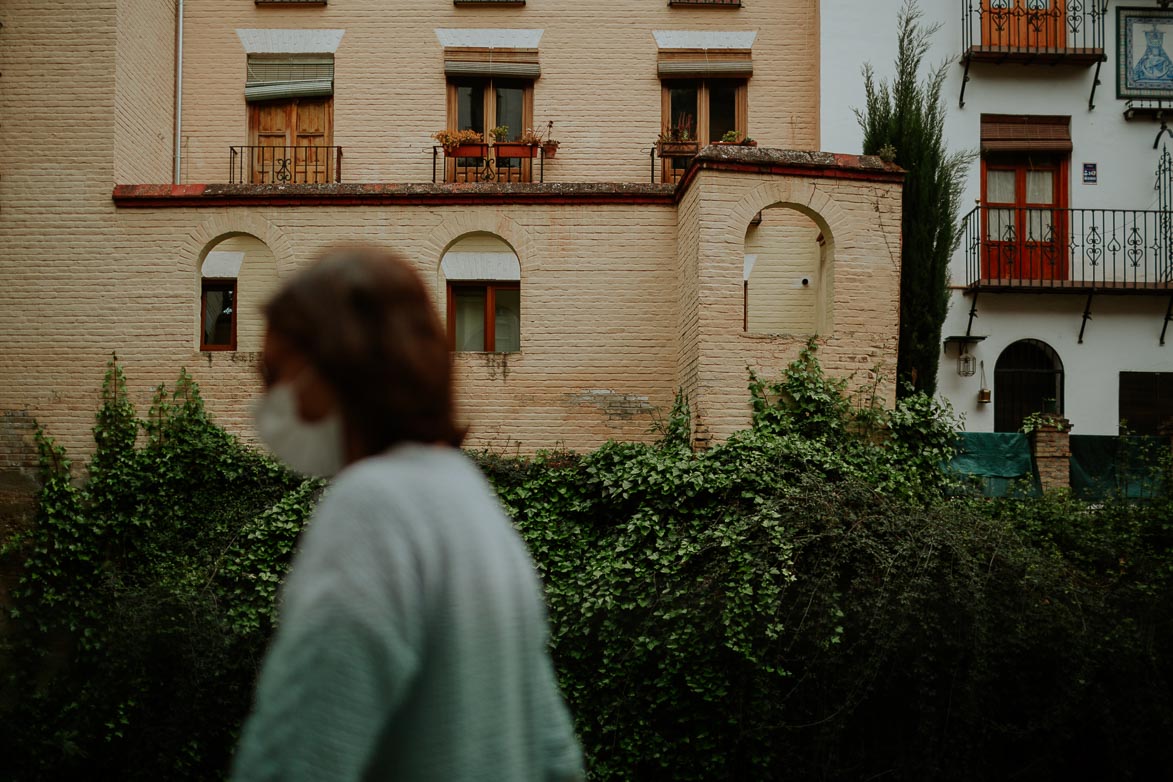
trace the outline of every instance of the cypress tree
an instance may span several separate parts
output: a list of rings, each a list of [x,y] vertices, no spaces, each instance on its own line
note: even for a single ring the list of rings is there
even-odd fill
[[[943,136],[945,113],[941,97],[947,64],[942,62],[922,83],[919,75],[933,35],[941,25],[924,25],[915,0],[906,0],[898,18],[898,44],[895,76],[891,83],[876,80],[871,64],[864,65],[866,108],[855,112],[864,134],[863,150],[903,167],[907,172],[903,192],[900,328],[897,369],[898,394],[904,395],[919,391],[934,394],[941,341],[941,328],[948,309],[948,264],[960,240],[960,200],[966,172],[974,156],[973,152],[948,152]]]

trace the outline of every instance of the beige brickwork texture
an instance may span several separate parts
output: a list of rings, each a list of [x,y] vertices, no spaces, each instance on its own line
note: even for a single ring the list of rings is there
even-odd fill
[[[363,241],[394,248],[415,264],[443,309],[442,254],[463,236],[491,233],[514,250],[521,267],[521,352],[455,355],[462,415],[471,426],[470,445],[531,452],[541,448],[591,449],[608,439],[647,440],[679,387],[693,396],[701,444],[747,424],[746,366],[774,373],[797,354],[803,339],[742,333],[741,281],[748,226],[755,213],[776,205],[800,212],[824,234],[821,291],[832,291],[833,326],[820,336],[826,367],[861,387],[874,370],[887,377],[894,366],[899,245],[899,187],[893,184],[728,171],[701,171],[676,204],[507,202],[471,205],[309,206],[252,205],[133,209],[114,207],[111,187],[122,179],[169,182],[173,87],[173,0],[72,0],[51,6],[32,0],[8,0],[0,9],[0,406],[12,436],[1,440],[8,459],[28,459],[25,422],[36,419],[77,457],[87,453],[105,363],[117,353],[136,403],[144,412],[154,389],[186,368],[200,384],[214,419],[249,439],[262,323],[257,308],[277,284],[335,242]],[[443,74],[434,27],[513,27],[542,29],[542,77],[535,88],[536,118],[553,118],[564,147],[548,172],[555,181],[643,181],[647,160],[643,152],[659,130],[660,85],[655,76],[654,29],[756,30],[749,130],[766,145],[810,147],[817,137],[817,4],[811,0],[748,4],[743,10],[671,9],[660,3],[542,1],[518,10],[356,0],[319,7],[262,8],[229,0],[190,0],[186,4],[184,149],[188,181],[223,179],[230,145],[244,142],[244,55],[235,28],[346,29],[336,68],[335,142],[347,146],[347,179],[414,181],[430,178],[430,132],[444,124]],[[237,352],[198,351],[200,268],[209,250],[242,252]]]
[[[650,149],[661,128],[661,83],[657,74],[656,29],[757,32],[753,47],[754,76],[748,81],[748,131],[765,146],[813,150],[818,145],[818,0],[773,0],[747,3],[742,9],[670,8],[665,1],[599,0],[539,0],[522,7],[456,7],[448,0],[419,1],[351,0],[320,6],[257,6],[238,0],[204,0],[186,3],[183,137],[185,182],[227,182],[230,146],[249,143],[245,97],[246,54],[235,29],[329,29],[346,31],[335,55],[334,144],[344,147],[343,181],[431,181],[433,132],[446,126],[446,78],[443,71],[443,50],[433,30],[440,28],[498,28],[543,30],[539,48],[542,75],[534,83],[533,118],[539,126],[554,120],[554,134],[562,143],[556,158],[546,162],[546,181],[648,181]]]
[[[820,362],[831,374],[847,378],[852,392],[864,392],[878,383],[881,404],[893,404],[899,301],[901,188],[899,184],[831,178],[763,176],[701,170],[689,195],[696,202],[681,212],[680,235],[694,241],[683,220],[695,221],[695,248],[682,246],[681,263],[688,268],[696,257],[697,319],[695,330],[696,371],[683,370],[705,433],[720,439],[749,424],[749,406],[746,391],[747,366],[767,377],[776,376],[801,350],[807,337],[761,335],[742,331],[742,288],[745,231],[756,212],[777,205],[802,212],[818,225],[826,243],[824,250],[832,292],[833,328],[818,337]]]

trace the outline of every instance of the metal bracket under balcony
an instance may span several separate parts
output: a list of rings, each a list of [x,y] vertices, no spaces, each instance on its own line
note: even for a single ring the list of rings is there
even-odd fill
[[[230,151],[230,169],[229,184],[321,184],[341,182],[343,147],[333,146],[231,146]]]
[[[1080,343],[1091,314],[1091,303],[1094,295],[1140,295],[1173,297],[1173,211],[1010,207],[982,206],[975,207],[964,219],[963,228],[967,292],[1076,294],[1087,296],[1080,331]],[[1168,321],[1168,315],[1162,327],[1162,344]]]
[[[1106,59],[1104,46],[1107,5],[1105,0],[1005,0],[962,0],[963,53],[959,63],[965,68],[958,107],[964,108],[966,87],[970,79],[970,70],[973,63],[1003,64],[1008,63],[1049,65],[1096,66],[1088,109],[1093,110],[1096,89],[1100,84],[1100,70]]]

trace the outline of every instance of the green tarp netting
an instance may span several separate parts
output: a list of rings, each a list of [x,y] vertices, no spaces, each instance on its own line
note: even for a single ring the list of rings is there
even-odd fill
[[[1071,459],[1071,489],[1076,496],[1095,499],[1116,496],[1131,498],[1153,497],[1161,493],[1164,487],[1165,473],[1162,457],[1169,452],[1167,438],[1148,436],[1120,436],[1074,435],[1070,437]]]
[[[959,435],[958,451],[951,462],[951,468],[960,474],[972,476],[982,495],[992,497],[1001,497],[1009,494],[1022,495],[1039,495],[1040,491],[1027,436],[1021,433],[964,432]]]

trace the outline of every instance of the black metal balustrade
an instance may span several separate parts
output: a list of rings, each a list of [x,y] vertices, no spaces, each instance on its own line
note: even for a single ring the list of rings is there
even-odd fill
[[[239,184],[320,184],[341,182],[343,150],[337,146],[232,146],[230,150],[230,183]]]
[[[1173,291],[1173,211],[1155,210],[1079,209],[978,206],[964,218],[963,241],[966,257],[966,284],[972,289],[1134,293],[1157,293],[1167,295]]]
[[[1091,63],[1104,57],[1106,0],[963,0],[963,49],[968,57],[987,59],[1009,58],[1016,55],[1023,59],[1035,58],[1052,62],[1070,56],[1086,56]]]
[[[440,181],[452,183],[531,183],[535,181],[534,174],[535,159],[538,174],[537,181],[544,182],[544,169],[546,153],[542,146],[526,147],[526,155],[511,155],[503,153],[493,145],[483,143],[461,145],[469,154],[446,154],[442,146],[432,146],[432,183]],[[518,146],[510,143],[510,147]]]
[[[650,167],[650,180],[651,184],[662,183],[674,183],[678,182],[699,150],[698,142],[658,142],[649,149]]]

